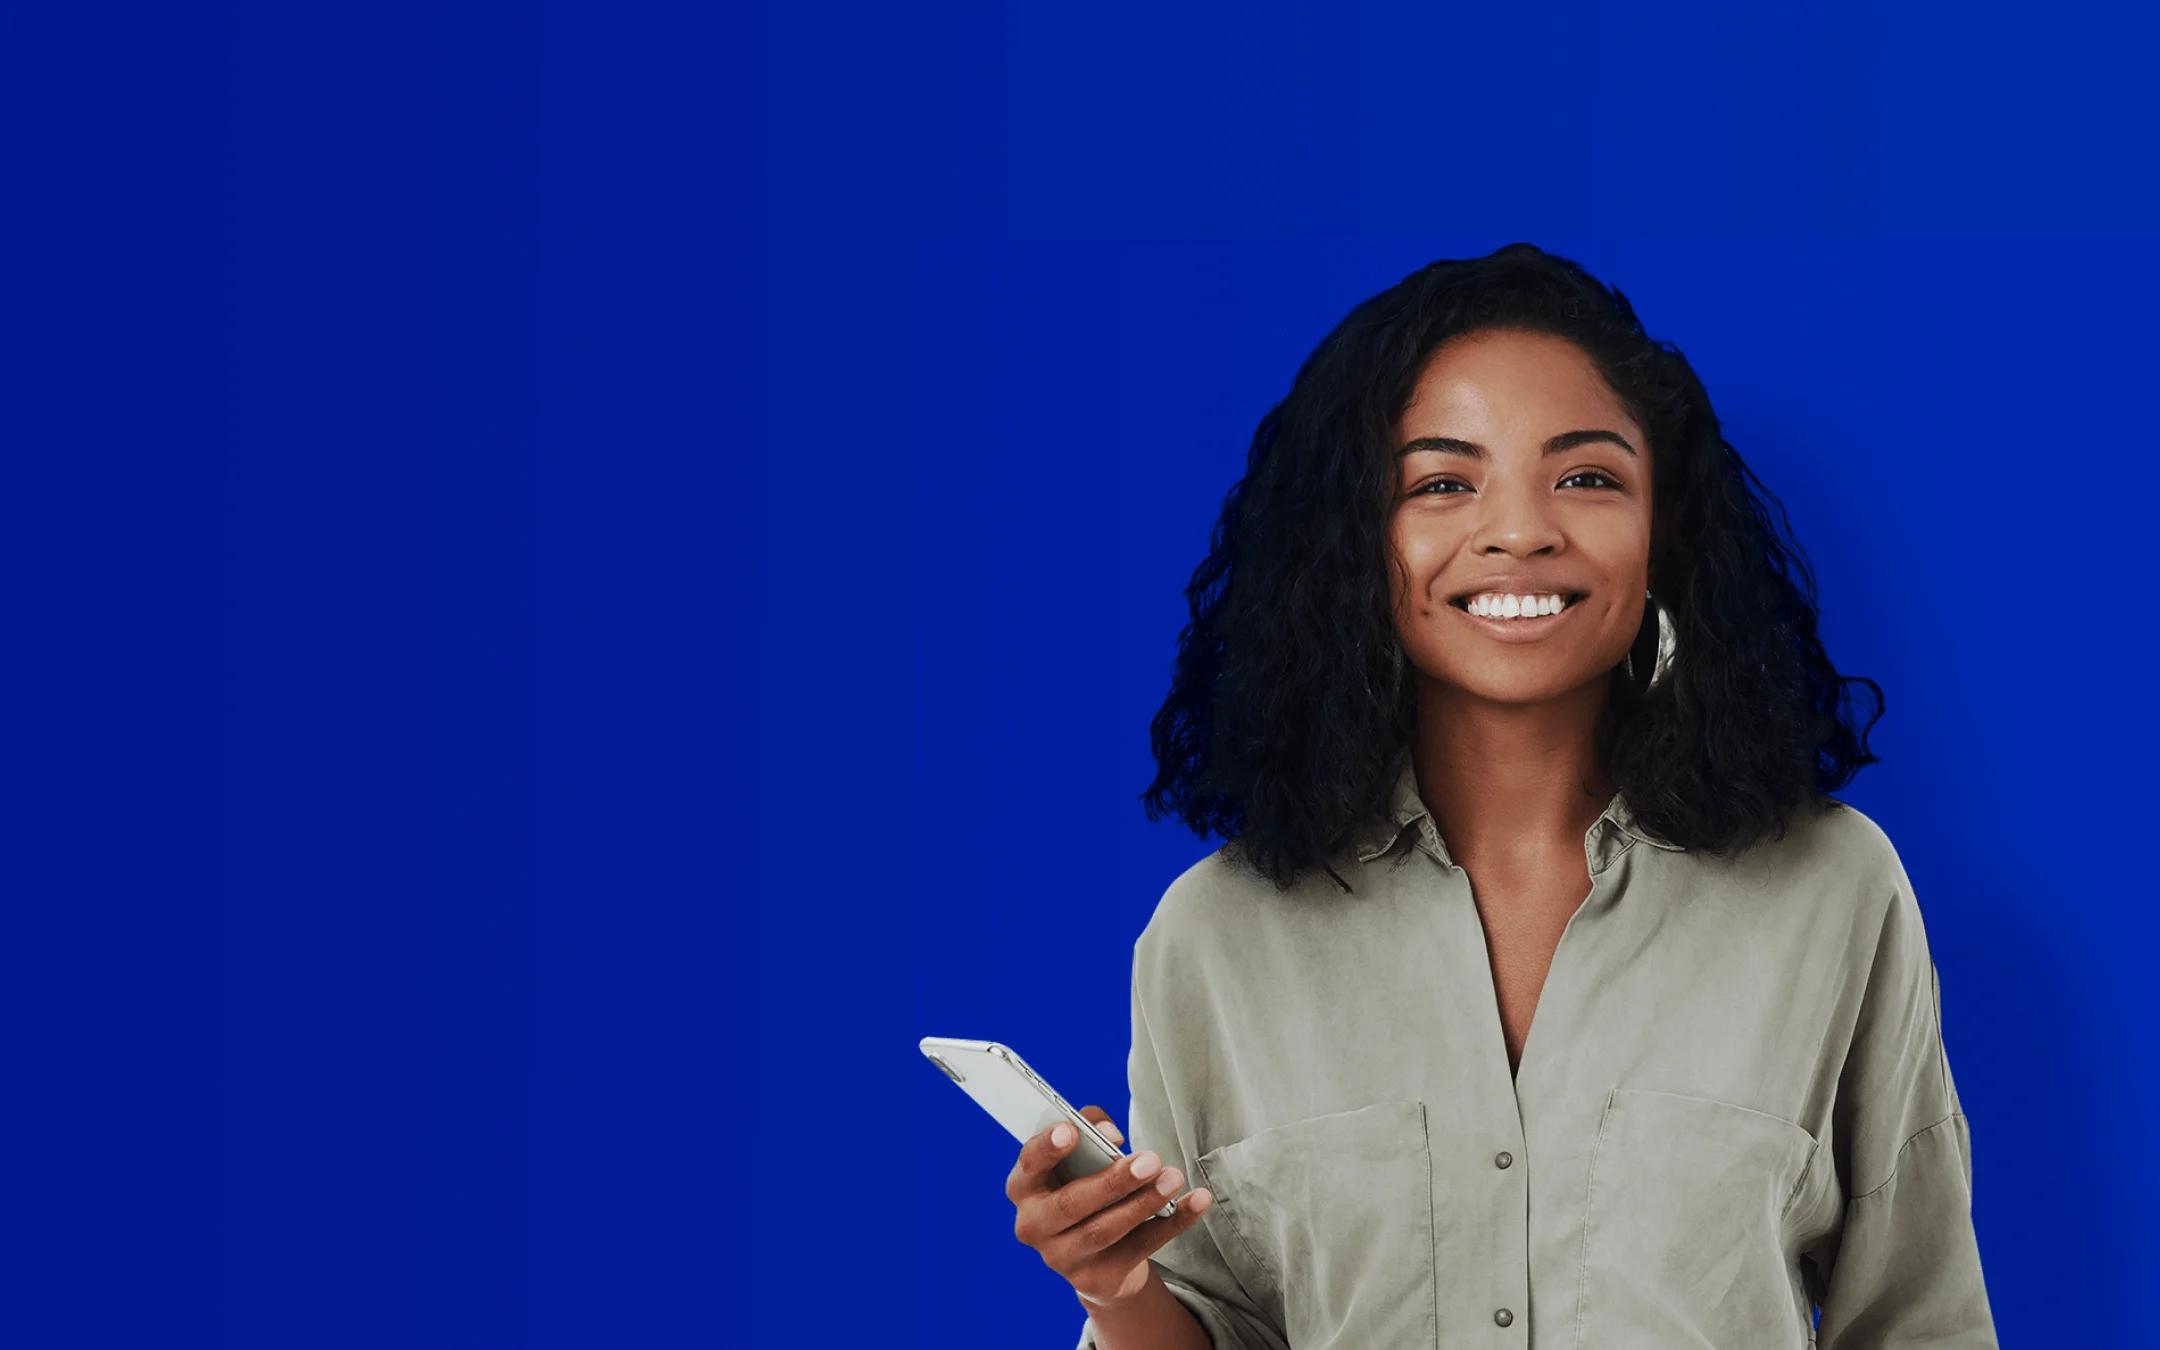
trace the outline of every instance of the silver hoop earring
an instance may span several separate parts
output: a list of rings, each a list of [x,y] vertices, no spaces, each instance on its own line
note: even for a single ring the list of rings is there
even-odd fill
[[[1668,610],[1656,601],[1646,588],[1646,598],[1655,623],[1655,648],[1653,657],[1648,639],[1652,624],[1645,622],[1643,631],[1624,659],[1626,675],[1645,694],[1665,677],[1677,652],[1676,632]],[[1642,649],[1645,661],[1649,666],[1649,677],[1646,682],[1638,675],[1635,657],[1638,649]]]

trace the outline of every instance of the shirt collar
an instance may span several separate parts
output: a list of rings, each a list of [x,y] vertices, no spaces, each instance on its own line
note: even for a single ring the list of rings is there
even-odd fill
[[[1413,757],[1406,750],[1397,761],[1396,775],[1384,819],[1372,823],[1358,836],[1356,858],[1364,863],[1390,850],[1405,830],[1415,826],[1423,848],[1444,864],[1455,867],[1429,811],[1419,794]],[[1641,825],[1622,792],[1616,792],[1585,835],[1585,850],[1594,870],[1601,870],[1634,840],[1668,852],[1685,852],[1682,846],[1656,836]]]

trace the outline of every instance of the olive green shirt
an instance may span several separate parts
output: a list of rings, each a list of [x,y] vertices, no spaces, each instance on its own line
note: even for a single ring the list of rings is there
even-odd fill
[[[1128,1137],[1214,1192],[1214,1208],[1154,1256],[1165,1283],[1223,1350],[1470,1350],[1634,1350],[1997,1346],[1971,1214],[1971,1145],[1941,1036],[1938,981],[1915,893],[1891,841],[1870,818],[1843,802],[1797,819],[1788,834],[1723,860],[1652,837],[1617,794],[1584,838],[1591,890],[1560,935],[1516,1075],[1510,1076],[1486,942],[1467,873],[1451,860],[1404,755],[1390,813],[1335,863],[1351,894],[1320,870],[1283,894],[1212,853],[1173,881],[1133,946]],[[1083,1320],[1079,1350],[1096,1350],[1094,1320]]]

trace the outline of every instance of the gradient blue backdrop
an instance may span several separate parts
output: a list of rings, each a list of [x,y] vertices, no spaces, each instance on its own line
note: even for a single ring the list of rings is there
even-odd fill
[[[1817,569],[1833,658],[1887,688],[1881,755],[1844,795],[1886,825],[1922,893],[1976,1162],[1976,1223],[2006,1344],[2136,1345],[2153,1238],[2152,783],[2149,408],[2160,284],[2144,33],[2091,4],[2000,20],[1949,7],[1839,5],[1776,16],[1725,6],[753,7],[395,4],[19,7],[3,45],[10,230],[5,363],[9,665],[6,963],[7,1344],[262,1347],[1067,1346],[1081,1319],[1071,1292],[1011,1236],[1010,1141],[916,1053],[923,1033],[1008,1040],[1077,1100],[1123,1115],[1129,946],[1168,881],[1216,844],[1142,818],[1147,722],[1164,690],[1186,581],[1258,417],[1347,308],[1430,259],[1534,239],[1614,281],[1703,374],[1734,442],[1783,499]]]

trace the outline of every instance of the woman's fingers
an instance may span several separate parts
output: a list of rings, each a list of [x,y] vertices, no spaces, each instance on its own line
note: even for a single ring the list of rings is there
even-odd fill
[[[1007,1180],[1007,1196],[1015,1203],[1015,1238],[1031,1247],[1085,1299],[1100,1305],[1130,1296],[1143,1286],[1150,1274],[1149,1255],[1197,1222],[1212,1206],[1212,1195],[1203,1188],[1186,1195],[1171,1219],[1156,1218],[1157,1212],[1182,1190],[1187,1179],[1177,1166],[1165,1166],[1151,1149],[1124,1156],[1096,1173],[1065,1182],[1055,1170],[1078,1144],[1079,1129],[1065,1121],[1027,1139]],[[1078,1113],[1122,1148],[1123,1135],[1100,1107],[1089,1106]]]

